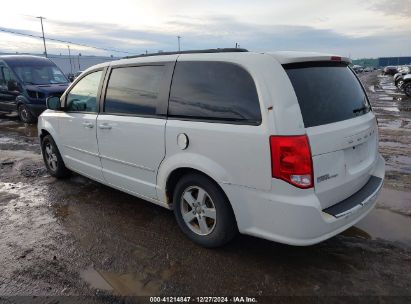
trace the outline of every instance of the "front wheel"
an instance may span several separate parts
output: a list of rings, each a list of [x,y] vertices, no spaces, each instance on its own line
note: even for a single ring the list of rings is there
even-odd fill
[[[407,96],[411,96],[411,82],[408,83],[404,84],[403,83],[403,88],[405,93]]]
[[[56,144],[51,135],[46,135],[43,139],[41,143],[42,153],[45,165],[49,173],[53,176],[58,178],[62,178],[68,176],[71,172],[66,168],[62,158]]]
[[[21,121],[25,123],[33,123],[36,121],[36,117],[32,114],[26,105],[22,104],[18,106],[18,115]]]
[[[186,236],[194,242],[205,247],[216,247],[224,245],[232,239],[237,233],[237,226],[233,212],[227,198],[220,188],[210,179],[200,174],[193,173],[183,176],[177,184],[173,195],[174,213],[177,221],[180,227]]]

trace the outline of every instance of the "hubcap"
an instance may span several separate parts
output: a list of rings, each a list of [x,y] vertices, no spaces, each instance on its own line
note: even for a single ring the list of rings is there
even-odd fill
[[[53,146],[49,143],[48,142],[45,146],[45,156],[48,166],[52,171],[56,171],[57,169],[57,157],[54,150]]]
[[[21,118],[23,121],[27,121],[28,119],[28,113],[26,108],[24,107],[22,107],[20,112],[21,114]]]
[[[196,186],[189,187],[183,192],[180,203],[181,212],[183,219],[185,223],[190,229],[190,230],[199,235],[207,235],[211,233],[214,229],[216,224],[216,211],[215,206],[211,198],[207,192],[203,188]]]

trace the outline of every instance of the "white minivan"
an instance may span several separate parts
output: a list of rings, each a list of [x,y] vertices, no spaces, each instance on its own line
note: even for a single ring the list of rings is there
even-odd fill
[[[378,151],[378,133],[377,122],[363,87],[349,66],[350,60],[343,57],[314,53],[289,52],[257,53],[239,49],[217,49],[200,51],[145,55],[96,65],[82,73],[60,98],[52,97],[47,100],[48,109],[39,118],[38,128],[45,165],[52,176],[64,177],[71,171],[174,211],[179,226],[191,240],[205,247],[220,246],[232,239],[237,232],[292,245],[309,245],[323,241],[345,230],[366,216],[374,206],[384,178],[384,161]]]

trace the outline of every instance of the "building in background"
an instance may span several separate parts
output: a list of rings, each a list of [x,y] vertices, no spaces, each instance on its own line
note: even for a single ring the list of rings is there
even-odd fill
[[[66,75],[74,74],[79,71],[83,71],[88,68],[94,65],[105,62],[110,61],[117,60],[120,58],[109,56],[110,57],[98,56],[83,56],[79,54],[70,56],[66,55],[62,55],[48,54],[48,58],[54,62]],[[0,55],[26,55],[43,56],[42,54],[12,53],[0,53]]]
[[[351,60],[354,65],[359,65],[365,67],[377,67],[375,68],[389,66],[407,65],[411,65],[411,56],[405,56],[401,57],[391,57],[369,58],[364,58]]]
[[[390,65],[394,66],[401,65],[411,65],[411,56],[405,56],[403,57],[382,57],[378,58],[378,65],[381,67],[389,66]]]

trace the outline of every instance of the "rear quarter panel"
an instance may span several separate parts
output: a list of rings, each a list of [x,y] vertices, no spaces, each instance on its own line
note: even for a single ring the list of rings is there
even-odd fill
[[[269,141],[269,136],[277,133],[276,129],[277,125],[273,113],[277,108],[275,103],[284,98],[289,98],[291,86],[283,76],[287,77],[281,66],[270,56],[262,54],[221,53],[219,54],[181,54],[177,61],[223,61],[238,64],[250,73],[254,80],[259,98],[262,121],[258,126],[184,120],[176,119],[168,119],[166,126],[166,156],[159,169],[158,178],[158,190],[160,200],[166,201],[165,190],[166,181],[171,172],[180,167],[188,167],[202,171],[219,183],[237,185],[256,189],[271,190],[271,163]],[[288,132],[292,133],[305,132],[299,127],[298,118],[294,118],[299,105],[297,104],[297,108],[293,105],[278,110],[282,111],[278,115],[289,115],[281,120],[281,130],[288,128]],[[186,134],[189,139],[189,147],[183,151],[177,144],[177,136],[181,133]]]

